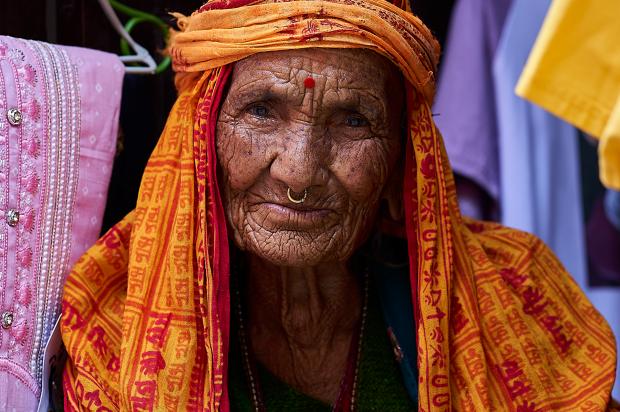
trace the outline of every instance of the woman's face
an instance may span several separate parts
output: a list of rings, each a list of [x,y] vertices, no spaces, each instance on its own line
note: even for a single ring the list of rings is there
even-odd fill
[[[224,206],[238,246],[278,265],[302,266],[346,260],[365,239],[373,224],[381,200],[386,194],[387,183],[394,174],[401,150],[400,128],[403,100],[403,86],[396,69],[383,57],[367,50],[319,49],[299,50],[256,54],[235,64],[229,90],[221,108],[217,125],[217,153],[221,170]],[[286,196],[289,188],[294,199],[306,196],[304,203],[294,203]]]

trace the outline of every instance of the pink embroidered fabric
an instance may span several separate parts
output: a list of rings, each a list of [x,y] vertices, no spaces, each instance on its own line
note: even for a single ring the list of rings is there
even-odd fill
[[[60,302],[63,283],[72,265],[83,252],[96,241],[100,231],[116,144],[122,81],[125,69],[117,56],[97,51],[0,36],[0,410],[33,411],[37,409],[47,378],[44,373],[46,347],[60,313]]]

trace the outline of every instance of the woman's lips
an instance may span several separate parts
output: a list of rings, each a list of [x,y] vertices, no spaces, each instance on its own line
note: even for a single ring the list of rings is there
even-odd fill
[[[336,213],[331,209],[305,207],[302,205],[296,205],[291,207],[277,203],[265,202],[257,205],[257,212],[263,215],[263,221],[273,228],[293,230],[306,230],[314,228],[322,227],[336,220]]]

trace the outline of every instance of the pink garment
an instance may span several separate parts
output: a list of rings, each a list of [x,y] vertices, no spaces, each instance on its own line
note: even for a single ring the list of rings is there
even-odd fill
[[[35,411],[39,405],[42,390],[48,383],[44,372],[46,347],[60,313],[60,299],[65,278],[73,264],[85,250],[95,242],[100,232],[116,142],[122,81],[124,73],[123,65],[115,55],[87,49],[57,46],[39,42],[0,36],[0,411]],[[41,399],[41,407],[46,409],[47,399]]]

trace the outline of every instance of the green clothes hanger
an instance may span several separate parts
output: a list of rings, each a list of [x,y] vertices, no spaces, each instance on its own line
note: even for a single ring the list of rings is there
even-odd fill
[[[121,37],[121,61],[128,64],[125,68],[126,73],[141,74],[149,74],[160,73],[166,70],[170,65],[170,58],[166,57],[158,65],[146,49],[133,40],[130,34],[131,30],[137,25],[141,23],[147,23],[155,25],[157,29],[161,31],[165,39],[167,39],[168,33],[168,26],[164,21],[152,14],[140,11],[125,5],[115,0],[99,0],[100,5],[110,22]],[[116,10],[130,17],[130,20],[123,26],[114,11]]]
[[[128,6],[116,0],[109,0],[112,8],[119,12],[131,18],[127,22],[124,27],[127,33],[131,33],[134,27],[142,23],[148,23],[154,25],[161,33],[165,41],[167,40],[169,32],[169,25],[157,16]],[[156,66],[155,73],[158,74],[163,72],[171,65],[171,60],[169,56],[167,56]],[[125,55],[131,53],[128,42],[123,37],[121,40],[121,53]]]

